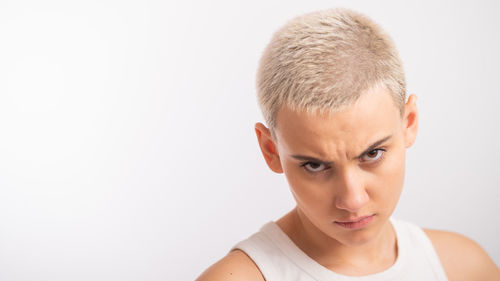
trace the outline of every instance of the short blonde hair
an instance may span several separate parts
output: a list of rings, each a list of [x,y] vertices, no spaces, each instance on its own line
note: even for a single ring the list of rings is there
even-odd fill
[[[355,102],[365,90],[377,85],[384,86],[390,91],[397,106],[403,115],[406,96],[406,86],[402,63],[392,40],[379,26],[366,16],[347,9],[337,8],[305,14],[292,19],[275,33],[263,53],[257,73],[257,89],[258,101],[267,124],[273,130],[276,125],[276,116],[281,106],[287,106],[293,110],[305,110],[309,112],[335,112]]]

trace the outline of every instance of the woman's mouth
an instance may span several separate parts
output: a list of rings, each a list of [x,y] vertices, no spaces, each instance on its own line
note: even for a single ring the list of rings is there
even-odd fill
[[[364,227],[368,225],[372,220],[375,215],[374,213],[373,215],[365,216],[352,219],[350,219],[343,221],[334,221],[334,223],[345,228],[351,229],[355,229]]]

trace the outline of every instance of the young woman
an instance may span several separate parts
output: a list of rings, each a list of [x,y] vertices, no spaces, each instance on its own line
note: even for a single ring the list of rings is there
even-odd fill
[[[255,129],[261,150],[267,164],[272,171],[285,174],[297,206],[277,221],[265,224],[258,232],[236,245],[229,254],[205,271],[198,280],[384,280],[500,280],[500,271],[483,249],[470,239],[454,233],[423,229],[411,223],[391,218],[403,187],[405,168],[405,150],[412,145],[417,135],[418,115],[415,94],[406,98],[405,78],[400,59],[391,39],[380,27],[361,14],[346,9],[335,9],[307,14],[291,20],[275,34],[263,54],[258,72],[257,85],[259,102],[267,124],[256,123]]]

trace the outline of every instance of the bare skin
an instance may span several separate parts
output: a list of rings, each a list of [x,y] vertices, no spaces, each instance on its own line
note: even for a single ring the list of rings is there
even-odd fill
[[[304,253],[326,268],[341,274],[353,276],[369,275],[386,270],[393,265],[397,257],[396,235],[388,219],[397,205],[404,181],[405,150],[415,142],[418,126],[418,114],[415,95],[410,96],[402,115],[385,88],[371,88],[357,102],[332,115],[310,114],[292,111],[283,107],[278,114],[274,138],[268,128],[259,122],[255,128],[260,147],[267,164],[272,171],[285,174],[297,205],[294,209],[275,222]],[[425,230],[433,244],[450,281],[467,280],[500,280],[500,271],[483,249],[470,239],[454,233],[434,230]],[[246,254],[239,250],[235,250],[206,270],[197,280],[201,281],[220,280],[265,280],[258,268]],[[358,231],[343,228],[336,222],[373,214],[373,219],[369,225]]]
[[[488,255],[478,244],[466,237],[454,233],[443,231],[424,229],[427,234],[433,243],[448,278],[451,281],[489,280],[493,281],[500,280],[500,271]],[[263,281],[265,280],[258,268],[248,256],[240,250],[236,250],[231,252],[226,256],[206,270],[197,280],[200,281],[225,280],[230,281]],[[459,253],[468,253],[466,254],[457,254]]]

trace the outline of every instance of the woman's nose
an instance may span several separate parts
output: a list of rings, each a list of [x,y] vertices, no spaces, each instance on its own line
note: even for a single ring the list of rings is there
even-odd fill
[[[364,182],[361,174],[356,172],[354,168],[350,170],[346,170],[340,174],[335,187],[338,192],[336,194],[335,203],[337,208],[346,210],[352,213],[356,213],[366,205],[369,201],[369,196],[366,190]]]

